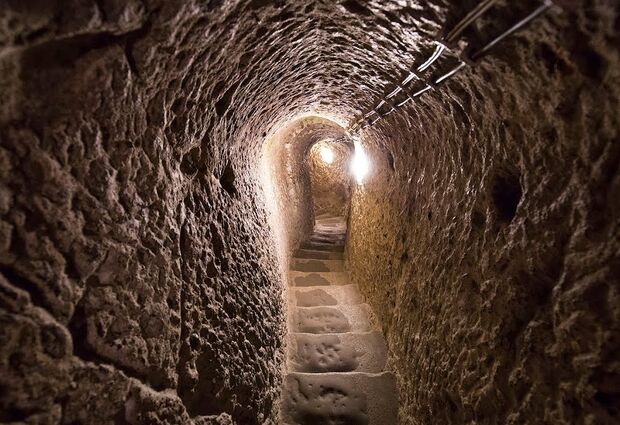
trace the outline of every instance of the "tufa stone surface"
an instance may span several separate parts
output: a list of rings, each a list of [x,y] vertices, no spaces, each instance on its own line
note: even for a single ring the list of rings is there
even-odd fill
[[[606,2],[575,2],[575,9],[551,10],[543,20],[506,42],[471,71],[462,72],[450,82],[364,133],[363,141],[372,158],[373,172],[353,194],[347,255],[352,278],[380,318],[389,347],[390,365],[399,379],[402,424],[614,424],[620,421],[620,372],[617,354],[620,348],[619,255],[620,137],[617,4]],[[513,12],[499,8],[465,38],[475,45],[495,28],[507,27]]]
[[[337,142],[326,138],[314,144],[309,151],[307,159],[309,163],[313,205],[315,215],[341,216],[346,218],[349,204],[351,181],[349,166],[352,150],[351,143]],[[332,153],[333,158],[331,163],[325,162],[321,156],[321,149],[326,149]]]
[[[431,53],[444,21],[454,25],[476,2],[370,0],[298,1],[140,0],[29,1],[3,0],[0,11],[0,422],[114,424],[276,424],[286,328],[283,275],[288,255],[312,225],[310,177],[302,160],[313,142],[342,136],[345,126],[370,107],[413,62]],[[553,9],[544,20],[494,50],[493,56],[364,133],[361,139],[372,158],[374,174],[352,194],[347,255],[352,276],[384,326],[393,371],[399,379],[402,423],[615,423],[618,417],[618,206],[618,4],[604,0],[574,0]],[[465,40],[476,46],[533,5],[501,1],[496,11],[467,31]],[[345,284],[335,271],[298,285]]]

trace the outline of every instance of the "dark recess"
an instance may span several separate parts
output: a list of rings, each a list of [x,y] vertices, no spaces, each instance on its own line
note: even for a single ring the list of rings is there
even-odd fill
[[[50,307],[44,294],[38,285],[25,277],[18,271],[8,266],[0,266],[0,276],[2,276],[11,284],[23,290],[27,291],[33,304],[39,307],[46,308]]]
[[[237,190],[235,184],[236,177],[233,169],[231,164],[229,162],[225,168],[220,178],[220,183],[222,187],[230,196],[234,196],[237,194]]]
[[[354,0],[347,0],[342,3],[342,6],[350,13],[365,16],[370,16],[371,12],[364,6],[358,2]]]
[[[189,175],[196,173],[198,171],[200,163],[200,147],[196,147],[187,152],[183,157],[180,167],[182,172]]]
[[[503,170],[497,174],[492,186],[492,194],[493,204],[498,218],[500,222],[508,223],[512,221],[516,213],[517,208],[522,196],[522,188],[520,182],[519,175],[516,171],[510,170]]]
[[[223,116],[228,109],[239,84],[240,83],[236,83],[231,85],[216,103],[215,105],[215,109],[218,116]]]

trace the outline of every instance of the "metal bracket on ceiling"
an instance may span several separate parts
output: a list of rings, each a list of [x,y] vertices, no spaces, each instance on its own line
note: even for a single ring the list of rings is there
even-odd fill
[[[420,75],[425,72],[448,51],[453,51],[449,46],[454,46],[460,35],[471,25],[483,16],[498,0],[483,0],[454,26],[440,41],[435,41],[436,46],[429,58],[418,66],[412,66],[406,77],[402,80],[372,108],[349,127],[346,134],[353,135],[362,130],[370,128],[383,118],[441,84],[447,81],[467,66],[475,66],[477,61],[502,41],[540,16],[554,4],[551,0],[542,0],[542,4],[535,9],[525,17],[494,38],[484,46],[467,57],[462,54],[458,54],[458,64],[434,79],[429,80]],[[422,86],[412,94],[408,87],[414,81],[422,82]],[[399,101],[395,100],[401,93],[405,93],[405,98]],[[389,104],[389,110],[382,113],[380,109]]]

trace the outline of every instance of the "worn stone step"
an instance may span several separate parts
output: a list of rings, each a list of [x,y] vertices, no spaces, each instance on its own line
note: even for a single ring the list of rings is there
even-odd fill
[[[316,233],[346,233],[346,228],[347,230],[346,224],[316,224],[313,228],[313,232]]]
[[[346,228],[342,226],[335,226],[331,227],[322,227],[318,229],[314,228],[311,236],[317,236],[342,237],[346,236]]]
[[[347,224],[345,220],[321,220],[319,221],[315,221],[315,228],[317,227],[330,228],[335,228],[346,227]]]
[[[301,287],[316,286],[345,285],[349,283],[348,274],[347,272],[314,272],[292,271],[289,274],[291,286]]]
[[[300,333],[292,334],[288,346],[289,371],[312,373],[341,372],[380,372],[384,370],[387,358],[387,349],[385,340],[380,331],[361,333],[315,334]]]
[[[344,271],[344,260],[325,260],[313,259],[297,258],[293,258],[291,265],[291,269],[296,271],[315,272],[328,272],[330,271],[335,272]]]
[[[328,213],[323,213],[316,216],[315,217],[315,221],[319,221],[340,220],[340,221],[345,220],[345,217],[341,215],[335,215]]]
[[[345,238],[344,234],[343,236],[339,235],[313,235],[307,240],[311,242],[333,244],[337,244],[344,245]]]
[[[345,246],[346,242],[346,237],[342,236],[316,236],[312,235],[307,239],[302,242],[302,244],[323,245],[340,245]]]
[[[289,318],[290,322],[289,328],[292,332],[320,334],[333,333],[358,332],[367,332],[377,330],[373,328],[374,319],[372,311],[368,304],[346,305],[345,304],[333,306],[303,307],[293,307]]]
[[[341,260],[344,258],[344,254],[341,252],[322,251],[318,250],[299,249],[294,252],[294,258],[319,259],[334,259]]]
[[[289,292],[290,296],[291,305],[301,307],[324,306],[343,304],[353,305],[363,303],[363,299],[358,289],[357,285],[350,285],[328,286],[310,286],[302,288],[293,289]]]
[[[335,244],[309,241],[305,241],[300,244],[300,248],[302,249],[317,250],[321,251],[344,252],[344,243]]]
[[[320,231],[315,230],[311,235],[309,235],[308,239],[317,238],[330,238],[339,239],[343,240],[346,239],[346,229],[342,228],[330,230],[325,229]]]
[[[346,228],[341,226],[336,227],[322,227],[318,229],[316,228],[313,229],[313,233],[309,236],[328,237],[346,237]]]
[[[332,246],[340,246],[344,247],[345,245],[345,239],[343,238],[319,238],[311,237],[311,238],[303,242],[303,244],[317,245],[322,247],[323,245]]]
[[[289,425],[321,425],[325,424],[370,425],[396,425],[398,413],[398,396],[395,376],[388,372],[373,374],[358,372],[314,374],[292,372],[286,376],[284,385],[282,413],[282,423]]]
[[[346,235],[346,231],[347,229],[346,225],[315,225],[313,228],[313,234],[330,235]]]
[[[322,214],[323,215],[316,216],[315,219],[315,223],[327,224],[328,223],[346,223],[346,218],[343,216],[337,216]]]

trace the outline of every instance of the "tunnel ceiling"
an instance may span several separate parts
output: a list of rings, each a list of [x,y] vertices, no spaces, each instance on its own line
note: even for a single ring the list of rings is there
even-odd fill
[[[446,14],[447,2],[418,4],[394,2],[314,2],[310,3],[254,1],[248,2],[102,2],[82,3],[72,8],[60,3],[45,3],[33,9],[17,4],[5,12],[6,27],[2,39],[5,55],[24,46],[32,46],[32,54],[25,55],[34,62],[27,66],[15,65],[14,73],[37,73],[36,61],[54,59],[57,73],[70,72],[65,66],[85,57],[95,56],[115,71],[105,77],[131,82],[127,92],[127,100],[140,100],[146,107],[140,119],[161,120],[164,127],[171,126],[177,114],[189,114],[188,128],[177,128],[175,135],[199,136],[201,132],[224,119],[213,143],[221,142],[242,129],[247,132],[274,130],[293,116],[310,111],[346,120],[369,104],[375,95],[379,95],[395,69],[406,67],[416,55],[438,32]],[[62,85],[45,96],[62,96],[77,85],[68,74]],[[34,95],[37,87],[6,87],[11,97]],[[93,76],[82,83],[97,86],[104,82]],[[51,103],[38,99],[43,108]],[[4,114],[20,110],[5,108]],[[44,51],[48,57],[39,58]]]

